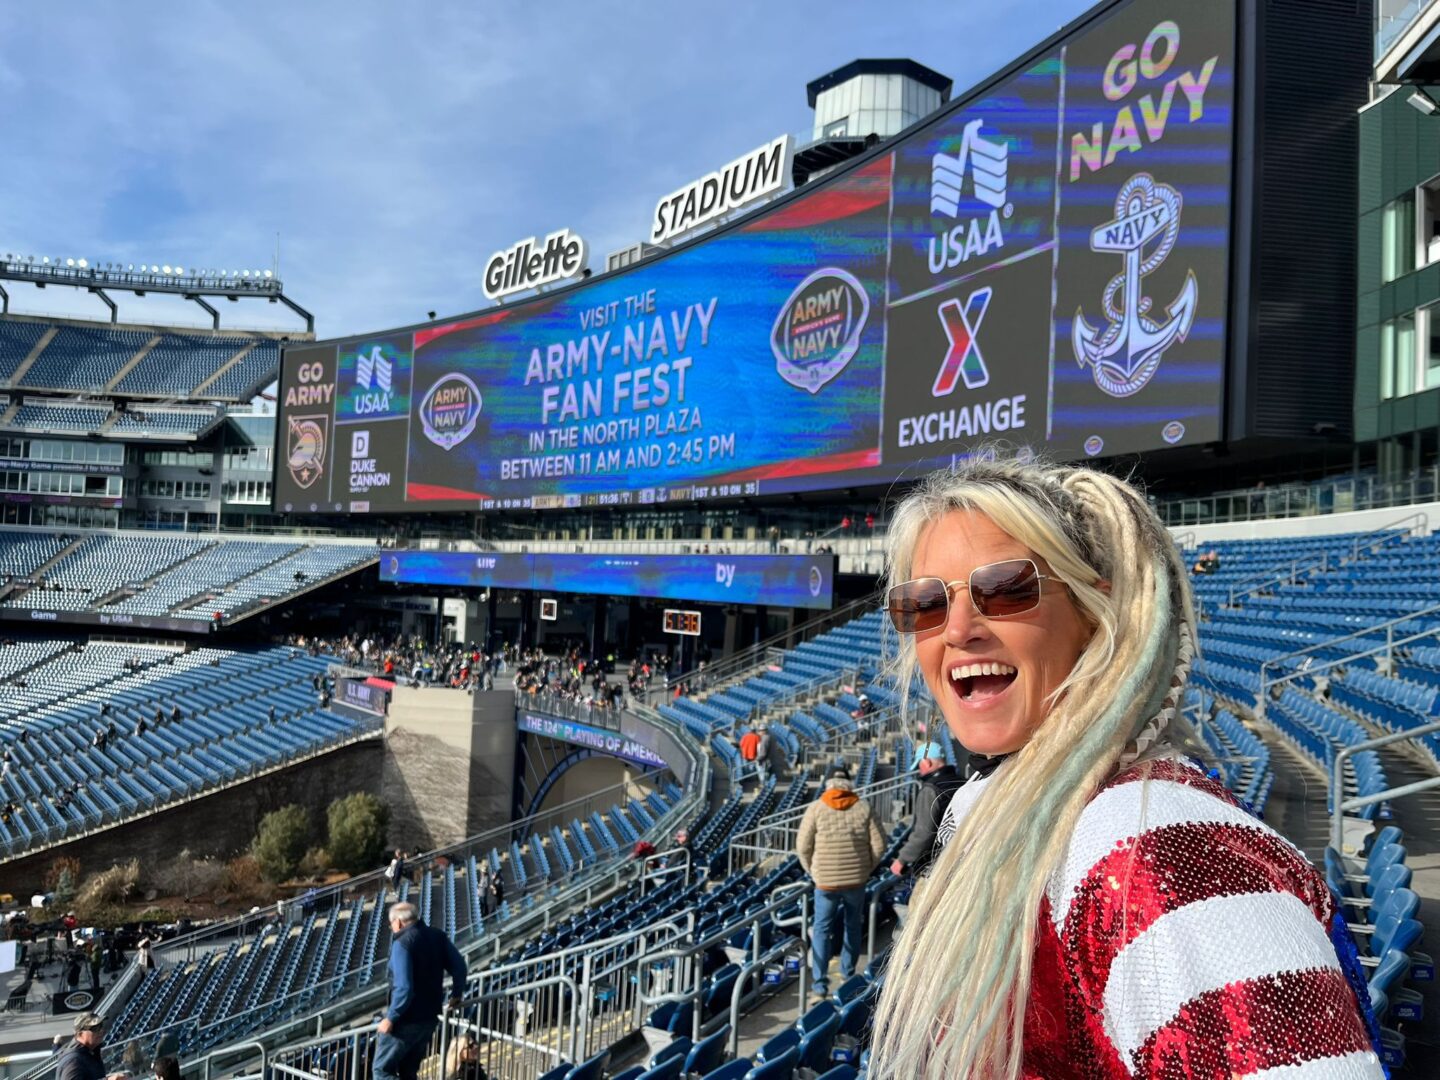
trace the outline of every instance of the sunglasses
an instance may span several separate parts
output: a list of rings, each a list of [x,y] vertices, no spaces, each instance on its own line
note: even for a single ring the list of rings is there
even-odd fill
[[[972,604],[979,614],[988,618],[1002,618],[1023,614],[1038,607],[1042,593],[1041,581],[1057,579],[1041,573],[1032,559],[1013,559],[976,567],[968,580],[961,579],[947,583],[937,577],[921,577],[893,586],[887,593],[886,608],[897,631],[903,634],[919,633],[943,627],[949,618],[951,589],[967,585]]]

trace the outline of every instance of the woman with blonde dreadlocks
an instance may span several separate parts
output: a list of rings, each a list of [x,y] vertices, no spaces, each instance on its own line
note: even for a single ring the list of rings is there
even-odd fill
[[[1139,493],[1123,482],[1088,469],[980,462],[931,477],[901,503],[891,525],[888,612],[900,638],[897,673],[906,694],[917,666],[953,734],[981,767],[949,804],[929,882],[887,964],[872,1040],[871,1078],[969,1077],[981,1080],[1242,1077],[1300,1080],[1381,1077],[1373,1023],[1355,953],[1324,881],[1294,847],[1252,816],[1176,748],[1189,744],[1177,711],[1194,649],[1188,581],[1173,544]]]

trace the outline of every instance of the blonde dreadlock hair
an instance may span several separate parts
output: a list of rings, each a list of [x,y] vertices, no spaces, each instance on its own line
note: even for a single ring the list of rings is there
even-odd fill
[[[953,511],[977,511],[1046,561],[1095,629],[1071,672],[1050,698],[1031,739],[1002,765],[932,866],[927,889],[912,910],[888,963],[875,1021],[870,1076],[879,1078],[956,1077],[1013,1080],[1020,1075],[1023,1030],[1040,907],[1048,880],[1064,855],[1080,814],[1097,790],[1125,764],[1168,754],[1171,738],[1186,738],[1177,708],[1193,649],[1193,618],[1186,571],[1170,538],[1139,492],[1123,481],[1090,469],[978,459],[929,477],[900,503],[889,531],[889,585],[909,579],[917,543],[929,525]],[[892,664],[903,695],[908,697],[916,667],[914,639],[901,635]]]

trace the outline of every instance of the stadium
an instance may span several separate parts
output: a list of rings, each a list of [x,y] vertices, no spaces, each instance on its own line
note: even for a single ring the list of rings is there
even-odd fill
[[[77,1018],[101,1018],[108,1071],[148,1077],[161,1057],[195,1080],[359,1080],[376,1072],[377,1026],[391,999],[392,904],[410,904],[465,960],[462,1001],[432,1020],[417,1075],[515,1080],[847,1078],[866,1075],[887,955],[911,931],[913,875],[894,871],[917,823],[922,758],[985,777],[989,752],[962,745],[924,681],[899,679],[884,580],[896,503],[927,474],[977,460],[1080,463],[1140,485],[1185,568],[1196,605],[1196,656],[1177,711],[1207,778],[1296,849],[1326,884],[1385,1076],[1440,1076],[1434,956],[1440,937],[1440,340],[1429,320],[1440,293],[1439,9],[1427,4],[1319,2],[1105,0],[973,88],[909,59],[857,59],[806,84],[813,129],[772,140],[657,200],[642,240],[599,258],[571,231],[494,240],[477,309],[328,339],[277,273],[5,254],[0,284],[0,1080],[58,1078]],[[885,846],[863,888],[863,962],[817,997],[810,962],[821,898],[797,851],[807,814],[839,769],[873,813]],[[99,320],[10,311],[21,286],[76,291],[104,304]],[[195,304],[208,325],[125,320],[147,294]],[[1374,1076],[1316,1068],[1299,1045],[1290,1057],[1204,1075]],[[238,329],[262,303],[282,312],[289,328]],[[1239,922],[1214,947],[1234,959],[1256,935]],[[1183,1075],[1126,1064],[1065,1075]]]

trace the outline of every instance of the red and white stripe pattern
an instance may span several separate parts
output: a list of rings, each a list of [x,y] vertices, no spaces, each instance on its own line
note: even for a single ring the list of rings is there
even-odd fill
[[[1049,884],[1041,929],[1042,943],[1032,976],[1035,991],[1027,1020],[1026,1058],[1033,1063],[1064,1061],[1069,1075],[1102,1077],[1324,1080],[1383,1076],[1353,992],[1326,931],[1334,910],[1325,882],[1293,846],[1239,807],[1222,786],[1180,761],[1162,761],[1128,770],[1098,794],[1078,821],[1067,856]]]

